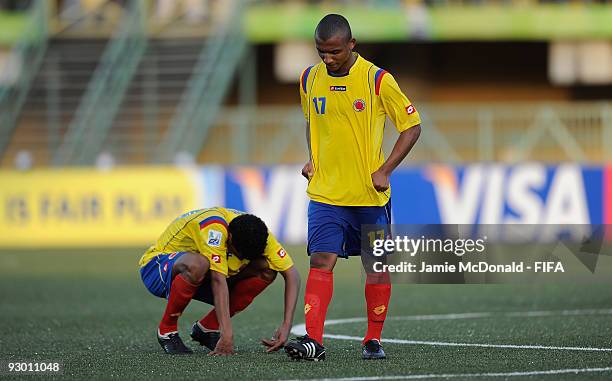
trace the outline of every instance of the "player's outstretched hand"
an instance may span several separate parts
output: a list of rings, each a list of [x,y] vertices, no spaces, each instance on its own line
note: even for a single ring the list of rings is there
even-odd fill
[[[379,192],[383,192],[387,190],[389,188],[390,184],[390,180],[389,178],[390,176],[379,169],[371,175],[372,181],[372,183],[375,189]]]
[[[312,178],[314,171],[313,173],[313,168],[312,161],[308,161],[304,166],[301,173],[306,179],[310,180]]]
[[[208,353],[209,356],[231,355],[235,354],[234,350],[233,349],[233,339],[231,338],[227,338],[222,335],[216,346],[214,350]]]
[[[262,338],[261,342],[266,348],[267,346],[266,352],[269,353],[277,351],[283,348],[287,341],[289,335],[290,327],[280,326],[275,332],[271,339]]]

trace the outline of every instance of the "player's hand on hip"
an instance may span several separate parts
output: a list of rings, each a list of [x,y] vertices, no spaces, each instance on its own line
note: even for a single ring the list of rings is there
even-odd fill
[[[372,183],[375,189],[379,192],[383,192],[389,189],[390,183],[390,175],[385,173],[379,169],[371,175]]]
[[[288,340],[290,328],[291,327],[281,326],[275,332],[272,338],[268,339],[262,338],[261,341],[262,344],[267,347],[266,352],[269,353],[277,351],[280,349],[282,349]]]
[[[301,172],[302,176],[303,176],[307,179],[310,180],[314,174],[313,169],[312,161],[308,161],[304,166]]]
[[[210,356],[229,355],[235,354],[233,347],[233,337],[227,337],[222,334],[214,350],[207,354]]]

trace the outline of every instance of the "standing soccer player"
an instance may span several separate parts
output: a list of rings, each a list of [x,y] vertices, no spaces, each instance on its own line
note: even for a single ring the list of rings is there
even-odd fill
[[[369,62],[353,51],[356,43],[347,20],[341,15],[329,14],[320,21],[315,32],[315,44],[322,62],[304,69],[300,81],[301,104],[306,122],[306,134],[310,158],[301,172],[309,181],[307,192],[311,200],[308,211],[308,252],[310,256],[310,269],[305,291],[305,318],[307,335],[287,344],[285,349],[290,358],[316,361],[324,360],[323,330],[326,313],[333,293],[333,270],[338,258],[361,254],[360,229],[363,224],[390,225],[390,174],[412,149],[420,134],[420,117],[391,74]],[[362,354],[364,359],[376,359],[385,358],[380,339],[388,308],[391,290],[388,274],[376,274],[366,270],[365,296],[367,308],[368,326],[363,342]],[[391,119],[400,135],[386,161],[382,151],[383,131],[387,115]]]

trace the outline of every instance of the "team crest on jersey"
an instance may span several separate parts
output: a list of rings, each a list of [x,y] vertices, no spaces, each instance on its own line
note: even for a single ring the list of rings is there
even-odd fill
[[[213,255],[211,259],[212,259],[212,261],[216,263],[220,263],[221,261],[221,257],[218,255]]]
[[[330,86],[330,91],[346,91],[346,86]]]
[[[283,248],[282,248],[278,250],[277,254],[280,258],[284,258],[287,254]]]
[[[366,106],[366,104],[364,100],[362,99],[358,99],[354,101],[353,106],[353,107],[356,112],[360,112],[364,110]]]
[[[412,105],[410,105],[406,107],[406,111],[408,115],[410,115],[417,111],[416,110],[414,106]]]
[[[210,229],[208,236],[208,242],[207,240],[208,245],[214,247],[218,247],[221,245],[222,233],[218,231]]]

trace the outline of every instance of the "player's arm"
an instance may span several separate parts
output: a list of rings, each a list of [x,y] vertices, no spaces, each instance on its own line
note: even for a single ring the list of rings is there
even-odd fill
[[[275,333],[272,339],[262,339],[263,344],[269,348],[265,352],[274,352],[284,347],[288,339],[292,325],[296,305],[299,293],[300,285],[300,276],[294,265],[284,271],[279,272],[283,276],[285,284],[284,303],[284,318],[282,323]]]
[[[211,355],[226,355],[233,354],[233,332],[230,318],[229,307],[229,293],[225,275],[216,271],[210,271],[211,283],[213,292],[215,309],[221,334],[220,340],[214,350],[208,354]]]
[[[215,309],[219,325],[221,336],[214,350],[209,353],[209,355],[226,355],[233,354],[233,332],[230,318],[229,307],[229,293],[226,279],[228,271],[226,254],[227,248],[226,243],[228,234],[226,225],[221,217],[212,215],[205,218],[199,222],[195,233],[191,235],[200,253],[208,259],[210,264],[210,269],[211,285],[213,293]]]
[[[286,270],[279,273],[283,276],[285,282],[284,305],[284,315],[283,326],[287,327],[288,332],[292,325],[295,309],[297,302],[300,286],[300,277],[295,265]]]
[[[390,177],[393,171],[403,160],[411,150],[419,138],[421,131],[420,123],[419,124],[401,132],[388,158],[380,168],[372,174],[372,181],[376,190],[380,192],[385,191],[389,188],[390,181]]]
[[[268,239],[268,243],[264,255],[268,263],[269,268],[281,274],[284,279],[285,288],[284,299],[284,311],[283,320],[281,324],[270,339],[261,339],[262,344],[267,347],[267,352],[273,352],[283,347],[288,339],[292,324],[300,286],[300,277],[292,259],[271,233]]]
[[[409,153],[418,139],[421,131],[420,121],[420,117],[418,113],[407,97],[402,92],[394,78],[387,72],[382,78],[380,90],[380,97],[382,105],[386,114],[392,121],[400,134],[396,142],[390,155],[380,168],[371,175],[374,188],[380,192],[385,191],[389,188],[390,176],[395,169]]]
[[[308,81],[304,77],[308,69],[305,69],[302,73],[300,80],[300,98],[302,110],[306,121],[306,126],[305,130],[306,136],[306,140],[309,157],[308,162],[304,166],[301,173],[306,179],[310,179],[313,175],[312,156],[311,144],[310,129],[310,125],[308,119],[308,114],[309,102],[305,91],[305,87],[304,81]]]
[[[302,170],[302,176],[303,176],[307,179],[308,179],[312,178],[313,174],[312,157],[311,142],[310,135],[310,125],[307,121],[306,126],[306,140],[308,149],[309,159],[307,163],[304,166]]]

